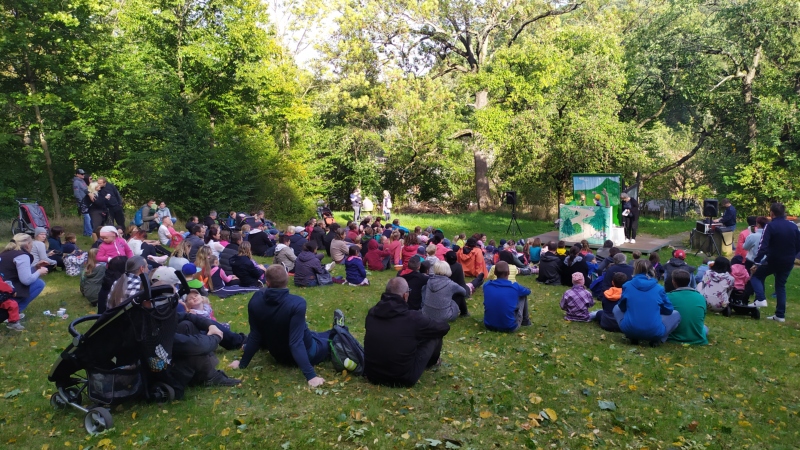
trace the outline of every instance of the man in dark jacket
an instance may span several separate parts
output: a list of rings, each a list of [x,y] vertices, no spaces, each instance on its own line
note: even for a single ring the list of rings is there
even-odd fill
[[[288,284],[288,275],[282,266],[272,265],[266,270],[266,281],[268,288],[255,292],[248,305],[248,319],[250,326],[250,331],[241,360],[233,361],[229,367],[242,369],[246,368],[258,350],[264,347],[278,363],[299,366],[310,387],[318,387],[326,381],[316,374],[313,366],[330,359],[328,340],[330,330],[323,332],[314,332],[309,329],[306,322],[306,313],[307,305],[304,298],[289,293]],[[334,324],[344,326],[344,315],[337,309],[334,313]]]
[[[142,207],[142,224],[141,229],[150,232],[158,229],[160,225],[156,222],[157,216],[157,211],[155,207],[155,200],[151,199]]]
[[[101,188],[99,195],[105,199],[105,204],[108,209],[109,217],[116,223],[118,228],[125,229],[126,226],[123,208],[123,201],[117,188],[113,184],[109,183],[105,177],[98,177],[98,184]]]
[[[233,270],[230,261],[231,258],[238,255],[239,247],[242,242],[242,237],[241,232],[232,232],[230,242],[220,254],[219,257],[219,265],[225,273],[229,275],[233,274]]]
[[[200,248],[204,246],[205,243],[203,237],[204,232],[202,225],[196,225],[191,229],[191,234],[187,237],[186,241],[191,245],[190,252],[188,258],[190,262],[194,263],[196,258],[197,253]]]
[[[322,227],[320,223],[316,223],[313,228],[309,240],[314,242],[317,244],[317,248],[320,249],[326,248],[325,243],[325,231],[323,227]]]
[[[772,221],[765,226],[758,252],[754,260],[755,264],[751,269],[752,276],[751,282],[756,298],[755,307],[767,307],[764,287],[764,283],[768,275],[775,275],[775,289],[777,301],[775,314],[767,319],[785,323],[786,295],[786,283],[793,268],[795,259],[800,249],[800,232],[796,224],[786,219],[785,206],[780,203],[773,203],[770,210]]]
[[[170,374],[177,383],[176,395],[178,399],[183,397],[183,392],[186,386],[198,384],[204,384],[208,386],[235,386],[241,383],[241,380],[228,377],[224,372],[216,369],[219,361],[214,352],[223,338],[223,332],[207,319],[193,314],[179,313],[177,319],[178,323],[173,343],[173,361],[169,370]]]
[[[365,355],[365,374],[370,383],[392,386],[411,387],[417,383],[425,369],[439,364],[443,338],[450,330],[448,323],[429,318],[418,311],[410,310],[407,303],[409,296],[409,286],[404,278],[396,277],[389,280],[380,301],[369,310],[365,323],[364,351]]]
[[[422,292],[426,285],[429,279],[428,275],[420,273],[419,271],[422,261],[421,256],[412,256],[408,262],[408,271],[401,276],[408,283],[408,296],[407,301],[408,309],[413,310],[421,310],[422,296]]]
[[[253,255],[262,256],[267,256],[267,250],[274,246],[274,242],[270,239],[269,235],[265,230],[266,225],[263,223],[259,223],[255,229],[251,230],[248,236],[248,242],[250,242]]]
[[[296,227],[294,231],[290,236],[290,242],[289,246],[293,249],[296,255],[299,255],[303,250],[303,246],[309,241],[303,237],[301,233],[302,231],[302,227]]]
[[[211,210],[208,216],[206,216],[203,220],[203,224],[208,228],[209,228],[213,225],[218,225],[217,218],[217,213],[215,210]]]
[[[561,271],[560,273],[561,260],[555,252],[557,244],[551,240],[548,244],[546,253],[543,251],[540,257],[539,274],[536,281],[551,285],[561,285]]]
[[[624,273],[628,281],[632,280],[634,267],[628,264],[626,256],[624,253],[617,253],[613,258],[614,264],[608,267],[604,274],[603,285],[603,291],[608,290],[612,285],[612,280],[615,273]]]
[[[683,270],[692,275],[696,269],[696,268],[689,265],[685,262],[686,255],[684,250],[677,249],[673,251],[672,257],[665,265],[666,278],[665,279],[664,286],[665,292],[670,292],[676,289],[672,281],[672,274],[677,270]]]

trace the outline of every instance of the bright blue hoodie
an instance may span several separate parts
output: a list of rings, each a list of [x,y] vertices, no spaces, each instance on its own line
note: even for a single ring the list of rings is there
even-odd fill
[[[674,309],[666,294],[664,288],[658,284],[658,281],[643,274],[639,274],[623,285],[621,298],[618,304],[621,311],[625,313],[622,321],[619,325],[622,332],[631,339],[650,340],[659,339],[665,334],[666,330],[660,315],[670,315]]]

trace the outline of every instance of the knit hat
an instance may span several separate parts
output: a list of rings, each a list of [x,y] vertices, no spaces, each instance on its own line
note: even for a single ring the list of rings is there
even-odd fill
[[[682,260],[685,260],[686,256],[686,255],[685,251],[678,249],[673,253],[673,256]]]
[[[118,234],[117,229],[113,226],[103,226],[100,231],[101,235],[103,233],[113,233],[118,236]]]
[[[196,274],[199,270],[198,269],[195,265],[191,263],[188,263],[182,266],[182,273],[186,275],[192,275]]]
[[[572,284],[575,285],[584,285],[584,277],[582,273],[580,272],[576,272],[572,274]]]
[[[594,261],[595,259],[595,258],[594,254],[590,253],[589,253],[585,255],[583,259],[588,263]]]
[[[41,234],[47,234],[47,230],[45,228],[41,227],[36,227],[34,231],[34,236]]]
[[[133,273],[139,270],[146,265],[146,260],[141,256],[133,256],[126,261],[125,269],[127,273]]]
[[[499,246],[502,247],[505,245],[507,241],[505,239],[501,239],[499,242]]]

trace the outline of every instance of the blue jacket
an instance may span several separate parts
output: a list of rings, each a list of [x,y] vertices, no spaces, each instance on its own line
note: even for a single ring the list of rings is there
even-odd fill
[[[516,282],[512,283],[507,279],[498,279],[487,282],[483,285],[484,295],[484,323],[487,328],[491,330],[504,331],[513,331],[517,326],[515,313],[517,308],[520,297],[526,297],[531,293],[530,289],[520,285]]]
[[[736,225],[736,218],[737,212],[735,208],[731,205],[725,211],[720,219],[720,223],[726,227],[732,227]]]
[[[314,378],[316,374],[309,358],[309,351],[313,345],[313,336],[306,323],[306,313],[307,305],[305,299],[299,296],[290,294],[288,289],[277,289],[267,288],[255,292],[248,304],[248,318],[250,331],[240,363],[240,368],[246,368],[257,351],[265,347],[278,363],[299,366],[307,380]]]
[[[366,277],[366,271],[362,259],[358,257],[350,256],[345,260],[346,278],[347,282],[354,284],[360,284]]]
[[[770,223],[766,225],[763,232],[759,249],[754,261],[758,264],[762,263],[765,256],[767,257],[767,263],[775,267],[792,269],[796,256],[800,250],[800,231],[795,223],[789,221],[784,217],[776,217]]]
[[[649,278],[643,274],[635,275],[632,280],[624,284],[622,288],[622,295],[619,301],[619,309],[625,313],[622,321],[619,325],[622,332],[631,339],[653,340],[662,337],[666,331],[660,315],[670,315],[674,309],[666,294],[664,289],[655,278]]]

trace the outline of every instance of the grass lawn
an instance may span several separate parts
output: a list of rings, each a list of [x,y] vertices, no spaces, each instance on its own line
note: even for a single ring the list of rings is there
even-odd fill
[[[322,389],[309,390],[299,369],[276,365],[269,355],[259,351],[247,370],[226,372],[245,381],[237,388],[189,388],[184,400],[162,405],[132,402],[113,409],[115,428],[99,436],[86,436],[82,414],[74,410],[54,411],[48,403],[53,387],[46,377],[58,353],[68,344],[67,321],[43,316],[42,311],[65,307],[71,319],[93,312],[78,291],[78,280],[60,272],[46,276],[46,291],[26,309],[25,332],[19,333],[0,328],[0,441],[8,448],[160,448],[215,449],[262,448],[273,449],[496,448],[719,448],[790,449],[800,444],[800,333],[797,321],[800,278],[795,270],[788,284],[788,316],[786,324],[710,314],[706,321],[711,330],[709,347],[694,347],[666,344],[658,348],[628,345],[620,334],[604,332],[595,324],[566,323],[558,305],[565,288],[538,285],[532,277],[519,277],[519,281],[533,290],[530,301],[533,326],[513,334],[487,333],[482,324],[482,290],[469,301],[472,316],[452,323],[444,345],[442,367],[425,373],[413,389],[393,389],[369,385],[365,380],[333,372],[329,362],[317,366],[317,373],[328,381]],[[343,308],[353,335],[362,340],[366,313],[378,299],[391,273],[371,273],[371,287],[331,286],[290,290],[308,299],[308,325],[317,331],[329,328],[333,309]],[[441,225],[446,233],[486,231],[490,238],[502,238],[509,220],[501,215],[467,215],[440,217],[400,217],[403,225]],[[237,331],[247,332],[246,295],[212,300],[217,317]],[[548,231],[550,224],[520,221],[526,236]],[[240,356],[240,351],[219,351],[221,366]],[[774,299],[764,312],[772,314]],[[651,232],[644,221],[641,232]]]

